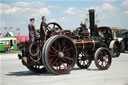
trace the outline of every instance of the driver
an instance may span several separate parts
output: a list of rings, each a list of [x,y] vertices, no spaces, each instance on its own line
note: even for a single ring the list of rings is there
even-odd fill
[[[42,21],[40,27],[40,36],[42,41],[44,41],[46,39],[47,33],[48,28],[53,29],[51,27],[46,24],[46,17],[44,16],[42,16]]]

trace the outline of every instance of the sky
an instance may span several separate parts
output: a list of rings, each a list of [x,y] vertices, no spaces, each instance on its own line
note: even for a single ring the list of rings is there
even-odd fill
[[[35,18],[35,24],[36,28],[38,28],[40,27],[41,19],[42,16],[46,16],[47,20],[47,23],[51,22],[55,22],[59,23],[62,27],[63,29],[68,30],[66,29],[73,30],[79,27],[81,22],[83,22],[86,20],[84,19],[88,17],[88,10],[91,9],[95,9],[96,13],[96,19],[99,20],[98,26],[104,26],[115,27],[124,29],[128,29],[128,0],[1,0],[0,3],[0,32],[5,33],[8,31],[19,32],[23,35],[28,35],[28,27],[29,19],[33,17]],[[11,27],[14,29],[4,29],[5,27],[9,28]],[[20,30],[16,31],[17,28],[20,28]]]

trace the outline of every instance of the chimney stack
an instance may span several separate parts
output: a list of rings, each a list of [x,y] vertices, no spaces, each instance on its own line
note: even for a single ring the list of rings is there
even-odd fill
[[[96,36],[96,32],[95,23],[95,10],[94,9],[90,9],[89,12],[89,18],[90,30],[90,35],[92,36]]]

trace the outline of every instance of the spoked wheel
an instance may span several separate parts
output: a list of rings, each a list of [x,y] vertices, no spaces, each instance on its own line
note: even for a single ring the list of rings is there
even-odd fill
[[[107,70],[110,66],[112,61],[111,54],[107,48],[106,48],[100,47],[102,48],[97,49],[95,53],[94,59],[95,65],[96,65],[98,69],[103,70]]]
[[[47,72],[47,69],[43,66],[45,65],[40,65],[28,66],[29,65],[25,66],[31,71],[37,73],[42,73]]]
[[[87,53],[82,53],[82,52],[78,54],[77,61],[77,66],[82,69],[87,69],[91,64],[92,60],[90,59],[89,58],[89,54]]]
[[[118,57],[120,54],[120,45],[116,43],[115,42],[113,49],[113,57]]]
[[[48,26],[49,26],[53,28],[55,32],[59,32],[59,31],[63,30],[61,26],[57,23],[53,22],[49,23],[48,22]],[[50,30],[50,29],[49,28],[49,30]]]
[[[54,36],[49,39],[48,40],[48,44],[47,42],[44,50],[44,55],[43,60],[46,67],[48,71],[49,71],[55,74],[63,74],[67,73],[71,71],[75,64],[77,54],[75,45],[74,44],[71,39],[63,35],[58,35]]]
[[[110,47],[112,50],[112,57],[114,58],[119,57],[120,53],[120,45],[118,41],[113,40],[112,42],[111,40]]]

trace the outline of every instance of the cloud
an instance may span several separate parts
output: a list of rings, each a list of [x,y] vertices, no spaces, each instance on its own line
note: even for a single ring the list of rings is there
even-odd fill
[[[38,8],[43,7],[46,5],[42,2],[14,2],[16,3],[11,3],[12,6],[23,7],[23,8],[30,7],[37,7],[35,8],[40,7]]]
[[[77,13],[77,9],[75,7],[71,7],[69,8],[63,12],[68,14],[75,15]]]
[[[61,22],[64,22],[69,18],[65,17],[60,17],[62,18],[54,19],[50,19],[49,22],[59,22],[57,23]]]
[[[119,10],[120,9],[115,6],[107,2],[104,3],[98,6],[91,6],[87,8],[79,8],[79,9],[74,7],[70,7],[65,10],[64,13],[71,15],[76,15],[80,17],[84,17],[84,18],[88,16],[87,13],[88,15],[88,10],[91,9],[95,9],[96,13],[103,16],[100,17],[104,18],[107,17],[105,18],[114,16],[116,16],[112,14],[116,14]],[[107,14],[106,15],[106,13],[107,13]],[[112,16],[110,16],[110,15],[111,15]]]
[[[40,2],[14,2],[9,4],[1,3],[0,2],[1,14],[6,14],[7,15],[11,14],[15,15],[30,16],[35,16],[46,15],[50,15],[50,11],[49,10],[45,5],[44,3]]]
[[[42,8],[39,10],[39,14],[43,14],[48,15],[50,14],[50,10],[49,12],[48,8]]]
[[[109,10],[113,10],[115,7],[109,3],[105,3],[101,6],[104,8],[101,9]]]
[[[113,13],[118,11],[119,9],[111,4],[109,3],[104,3],[100,6],[98,6],[90,7],[96,10],[97,12],[104,13]]]
[[[128,7],[128,0],[125,0],[122,4],[122,6],[127,7]]]
[[[113,2],[117,0],[115,0],[104,0],[107,2]]]
[[[61,6],[57,5],[48,5],[48,8],[61,8]]]
[[[11,6],[1,3],[0,2],[1,13],[4,14],[12,14],[16,12],[17,8],[16,7],[12,8],[11,7]]]
[[[88,9],[90,8],[79,8],[79,9],[74,7],[71,7],[67,8],[65,11],[64,9],[64,13],[68,14],[69,15],[75,15],[77,17],[85,17],[88,12]]]
[[[100,6],[92,6],[88,8],[81,8],[79,9],[74,7],[70,7],[66,10],[64,11],[65,13],[73,15],[78,14],[84,13],[85,15],[85,11],[86,12],[90,9],[94,9],[98,12],[103,12],[101,13],[110,12],[112,13],[115,12],[119,10],[118,8],[109,3],[104,3]]]

